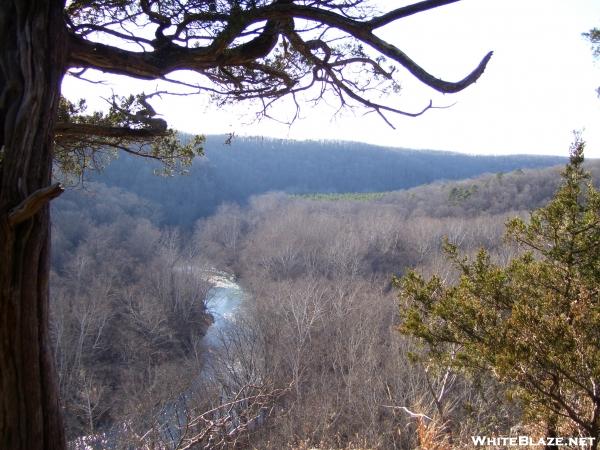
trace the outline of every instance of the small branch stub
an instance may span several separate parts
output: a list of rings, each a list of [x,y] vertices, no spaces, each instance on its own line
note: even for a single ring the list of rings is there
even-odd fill
[[[55,183],[47,187],[39,189],[30,195],[17,206],[10,211],[8,217],[9,225],[13,227],[32,217],[45,205],[51,200],[62,194],[64,190],[60,183]]]

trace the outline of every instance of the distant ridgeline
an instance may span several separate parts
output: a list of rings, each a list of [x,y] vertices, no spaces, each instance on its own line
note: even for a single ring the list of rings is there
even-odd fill
[[[157,165],[152,161],[122,155],[101,173],[91,173],[87,179],[124,189],[162,207],[164,224],[190,225],[199,218],[211,215],[219,205],[225,202],[245,203],[251,196],[271,191],[283,191],[294,195],[349,193],[367,193],[400,190],[443,179],[463,179],[485,173],[507,172],[518,169],[546,167],[564,163],[566,158],[550,156],[472,156],[449,152],[387,148],[353,142],[293,141],[262,138],[234,138],[228,146],[225,136],[207,136],[205,157],[196,159],[187,176],[160,177],[152,174]]]

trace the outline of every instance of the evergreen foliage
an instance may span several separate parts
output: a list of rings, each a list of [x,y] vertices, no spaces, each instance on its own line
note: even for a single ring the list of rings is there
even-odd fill
[[[203,155],[204,135],[188,136],[181,140],[174,129],[169,129],[164,119],[154,118],[155,112],[146,100],[147,96],[141,94],[136,96],[120,97],[113,95],[108,113],[96,112],[88,113],[86,99],[80,99],[76,104],[61,96],[58,109],[57,119],[61,125],[57,128],[54,155],[55,177],[65,180],[72,178],[82,179],[85,172],[92,170],[98,171],[107,166],[110,161],[118,157],[120,151],[160,162],[160,167],[154,171],[163,175],[171,175],[175,173],[186,174],[195,156]]]
[[[600,264],[600,193],[592,185],[589,174],[582,168],[584,143],[578,139],[572,146],[570,161],[562,175],[563,183],[548,205],[532,213],[529,222],[517,218],[507,222],[507,239],[523,247],[523,252],[505,265],[494,264],[486,250],[481,249],[473,259],[462,256],[456,245],[446,241],[444,249],[461,275],[455,284],[447,285],[437,275],[428,280],[413,271],[396,281],[402,303],[407,302],[407,308],[401,310],[401,332],[422,339],[427,350],[421,356],[427,360],[471,374],[485,374],[496,379],[505,386],[510,397],[517,400],[532,423],[546,423],[548,436],[571,434],[596,438],[592,448],[597,447],[600,436]]]
[[[323,201],[368,201],[381,200],[384,196],[386,192],[374,192],[366,193],[349,192],[345,193],[324,193],[308,194],[304,194],[294,195],[297,197],[310,200]]]

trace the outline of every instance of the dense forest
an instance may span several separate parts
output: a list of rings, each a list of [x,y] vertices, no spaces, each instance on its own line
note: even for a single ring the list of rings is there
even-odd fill
[[[71,446],[80,448],[82,436],[102,447],[185,448],[187,438],[212,448],[238,445],[245,448],[414,448],[427,440],[466,439],[476,430],[480,434],[505,433],[522,422],[518,405],[507,400],[502,390],[491,378],[466,378],[456,373],[443,373],[412,360],[409,354],[422,351],[415,341],[398,333],[398,300],[391,279],[414,267],[424,275],[437,274],[450,281],[456,274],[441,251],[444,235],[469,254],[484,246],[497,262],[507,261],[519,250],[502,242],[505,221],[545,204],[558,188],[560,168],[524,169],[556,162],[552,157],[487,158],[437,153],[382,150],[372,156],[373,168],[360,160],[364,148],[334,150],[326,161],[324,147],[309,152],[307,143],[290,144],[290,153],[278,151],[270,140],[253,155],[243,140],[238,146],[210,150],[190,177],[154,179],[124,159],[55,202],[53,215],[52,332]],[[212,320],[206,305],[214,283],[209,275],[213,269],[229,272],[246,294],[232,326],[220,331],[216,352],[201,340]],[[444,426],[434,430],[413,413],[444,418]],[[403,190],[392,184],[393,179],[408,186],[443,177],[447,180]],[[471,173],[502,171],[460,181],[448,181]],[[306,175],[291,175],[302,163],[311,168]],[[600,164],[593,162],[588,166],[599,180]],[[147,186],[153,183],[165,183],[164,192]],[[230,192],[219,191],[227,179],[231,184]],[[285,191],[250,196],[250,192]]]
[[[473,156],[457,153],[379,147],[355,142],[322,142],[277,140],[265,138],[252,138],[217,136],[208,136],[205,145],[205,156],[196,158],[187,176],[157,177],[154,173],[161,165],[152,161],[123,155],[100,173],[92,173],[89,178],[112,187],[119,187],[162,206],[164,224],[191,227],[198,218],[213,214],[219,205],[229,202],[245,205],[251,196],[272,191],[279,191],[296,194],[393,191],[413,187],[443,179],[449,180],[466,178],[485,173],[498,173],[527,168],[546,167],[564,163],[564,158],[545,156]]]

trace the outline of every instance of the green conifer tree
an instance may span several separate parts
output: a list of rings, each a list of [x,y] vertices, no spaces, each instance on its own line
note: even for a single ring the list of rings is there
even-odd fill
[[[438,276],[426,280],[414,271],[395,281],[403,304],[400,332],[420,338],[426,345],[427,350],[422,357],[467,373],[494,377],[523,408],[525,421],[545,424],[549,436],[566,433],[571,435],[596,438],[591,448],[597,448],[600,437],[600,196],[583,167],[584,143],[578,138],[571,148],[570,161],[562,175],[563,183],[548,205],[532,213],[529,222],[516,218],[507,223],[507,238],[521,246],[524,251],[504,266],[493,263],[487,251],[482,248],[473,260],[462,256],[456,246],[447,242],[445,247],[450,259],[460,271],[460,277],[454,285],[446,286]]]

